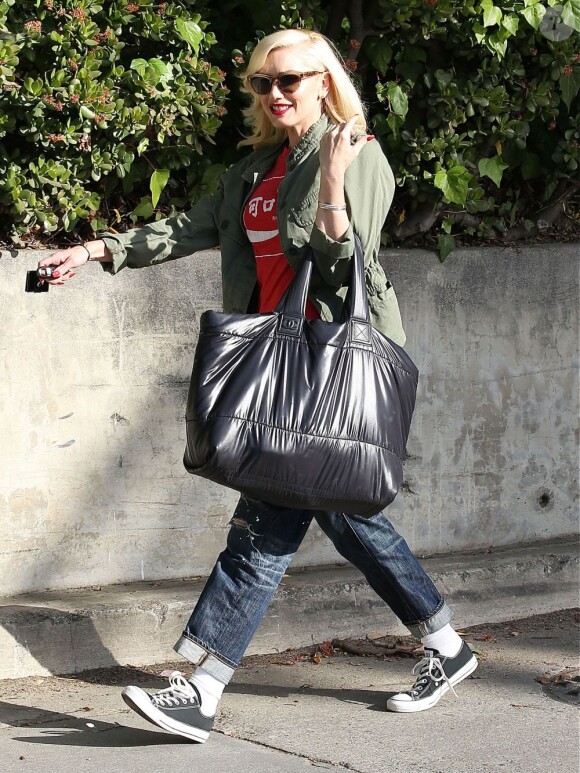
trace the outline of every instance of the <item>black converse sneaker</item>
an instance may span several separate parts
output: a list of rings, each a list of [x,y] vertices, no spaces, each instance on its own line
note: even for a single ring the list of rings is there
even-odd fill
[[[202,743],[206,741],[213,726],[215,716],[205,716],[201,711],[201,697],[195,686],[188,681],[182,673],[175,671],[169,676],[170,686],[152,695],[135,686],[128,686],[122,692],[122,697],[127,705],[145,719],[163,729],[197,742]]]
[[[387,709],[394,712],[417,712],[430,708],[435,705],[450,688],[455,694],[453,687],[474,671],[478,666],[477,660],[464,641],[459,652],[454,658],[441,656],[437,650],[425,649],[425,657],[414,666],[412,674],[419,674],[412,688],[408,691],[396,694],[387,701]]]

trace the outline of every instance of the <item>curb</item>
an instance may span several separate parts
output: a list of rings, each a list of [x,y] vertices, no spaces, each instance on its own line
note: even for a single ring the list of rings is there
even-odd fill
[[[177,659],[172,647],[203,588],[204,578],[184,579],[27,595],[2,599],[0,606],[0,680],[80,672],[90,669],[130,664],[137,666]],[[455,610],[455,625],[459,627],[519,618],[577,606],[580,564],[577,540],[564,539],[474,553],[463,553],[427,558],[422,563]],[[360,636],[375,630],[396,635],[407,631],[368,586],[358,571],[346,565],[328,568],[300,570],[285,577],[270,608],[246,654],[262,654],[313,644],[335,637]]]

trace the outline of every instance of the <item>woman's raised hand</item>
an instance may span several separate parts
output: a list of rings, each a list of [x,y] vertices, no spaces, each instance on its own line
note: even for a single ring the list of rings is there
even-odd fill
[[[353,132],[358,116],[354,115],[345,123],[337,124],[323,136],[320,146],[320,162],[321,174],[328,178],[342,178],[350,165],[359,154],[368,140],[374,136],[364,134],[358,137],[354,143],[352,142]]]
[[[332,239],[337,240],[341,239],[347,231],[349,223],[344,187],[346,170],[359,154],[368,140],[373,139],[372,135],[363,134],[353,142],[353,132],[358,116],[355,115],[345,123],[336,125],[327,133],[323,136],[320,146],[319,158],[321,175],[319,197],[319,206],[315,222],[317,226]]]

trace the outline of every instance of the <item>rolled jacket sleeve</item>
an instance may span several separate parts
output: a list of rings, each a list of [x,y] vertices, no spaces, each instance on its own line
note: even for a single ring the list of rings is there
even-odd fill
[[[219,241],[217,222],[217,213],[223,197],[223,190],[221,183],[215,194],[204,196],[188,211],[174,215],[162,220],[119,234],[114,234],[107,232],[99,233],[97,237],[104,241],[112,256],[112,262],[102,264],[106,271],[115,274],[125,267],[138,268],[150,266],[190,255],[196,251],[216,247]]]
[[[334,259],[350,258],[353,254],[354,244],[353,231],[352,224],[349,225],[348,229],[340,240],[335,240],[331,238],[314,223],[310,238],[310,245],[315,253]]]

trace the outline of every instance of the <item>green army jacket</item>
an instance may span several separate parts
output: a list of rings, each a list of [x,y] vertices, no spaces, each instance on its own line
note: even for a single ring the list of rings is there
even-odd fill
[[[315,225],[319,195],[320,173],[318,153],[321,137],[329,128],[329,120],[323,115],[294,147],[288,157],[286,173],[279,190],[278,217],[279,232],[284,253],[295,272],[301,268],[309,243],[315,256],[309,295],[324,321],[338,320],[350,278],[355,231],[361,240],[365,255],[365,275],[372,324],[402,346],[405,340],[397,300],[378,260],[381,230],[393,197],[394,181],[390,167],[378,143],[370,140],[346,172],[345,193],[350,221],[349,229],[340,241],[332,240]],[[112,264],[102,264],[114,274],[125,267],[140,268],[191,255],[195,252],[219,246],[221,251],[223,306],[225,311],[243,313],[248,310],[257,282],[256,263],[253,251],[242,224],[242,212],[251,192],[273,165],[281,146],[275,145],[255,150],[223,174],[216,192],[201,199],[190,210],[121,234],[100,233],[112,255]]]

